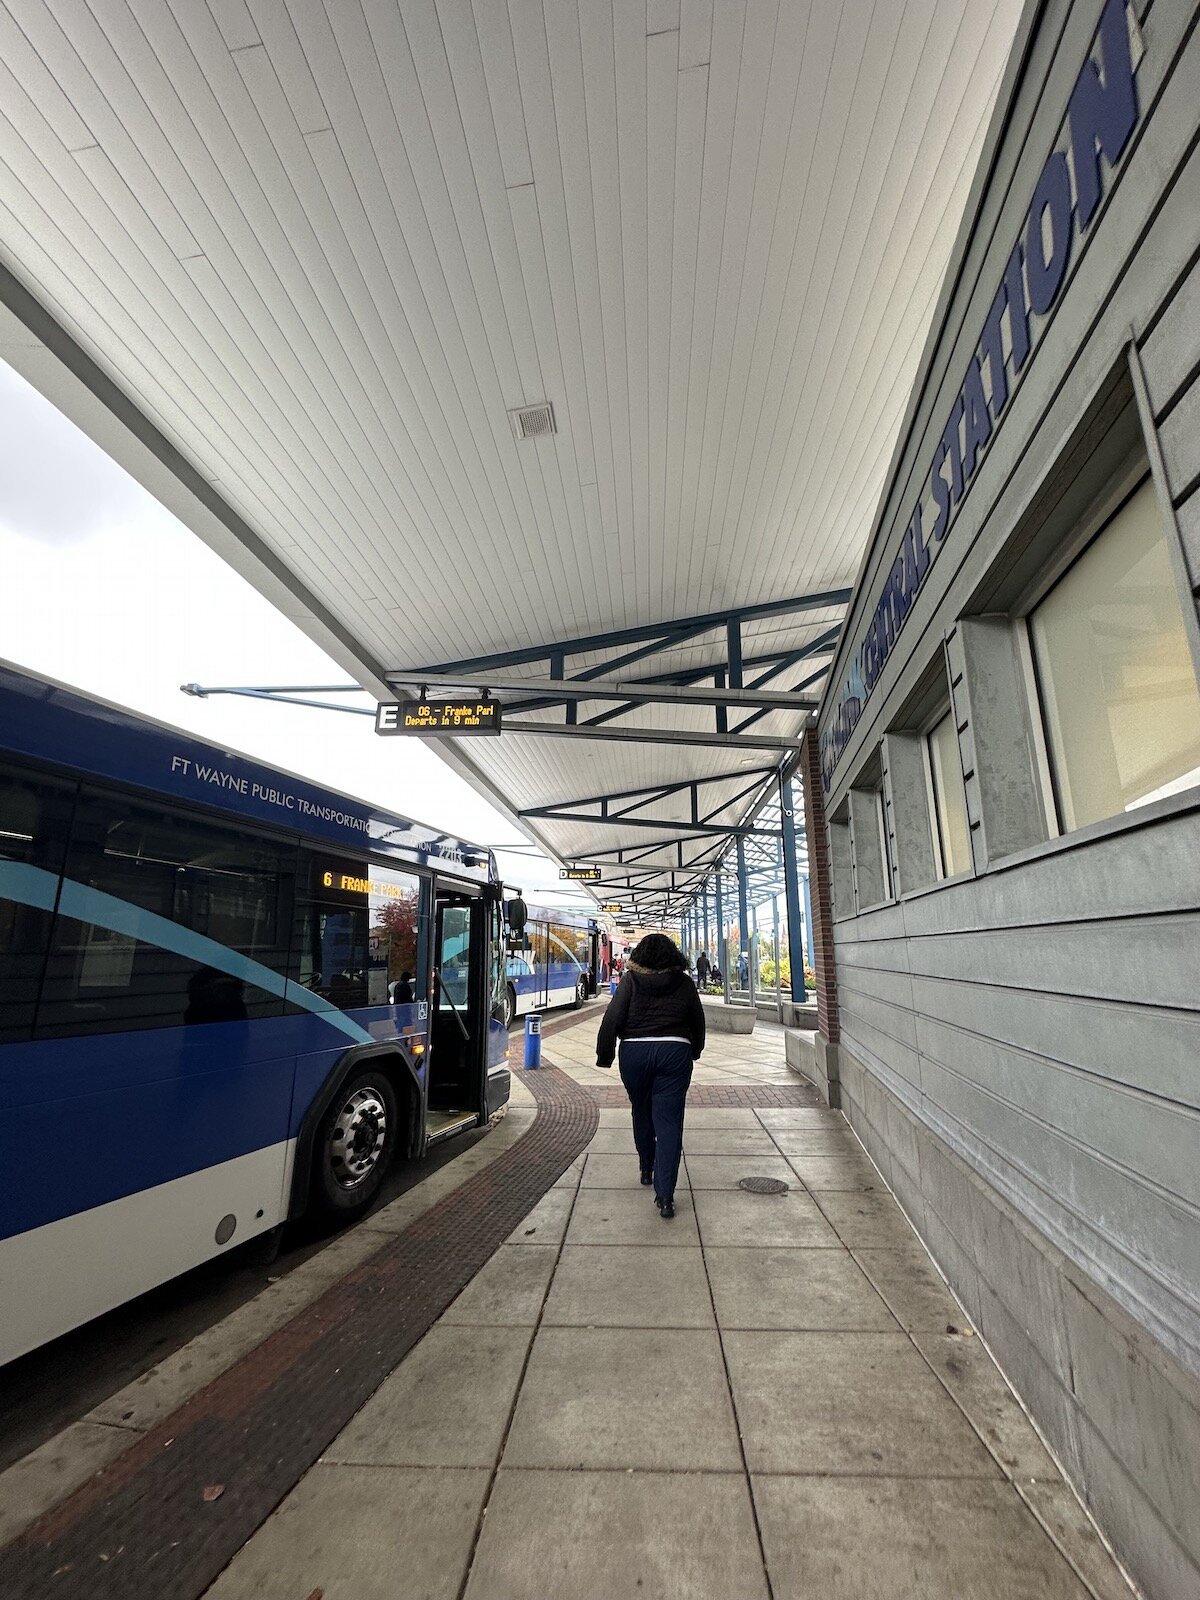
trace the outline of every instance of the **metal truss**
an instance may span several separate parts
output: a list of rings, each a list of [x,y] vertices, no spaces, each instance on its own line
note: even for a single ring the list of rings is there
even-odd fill
[[[747,729],[771,711],[812,711],[818,702],[811,692],[825,672],[812,672],[788,689],[767,689],[765,685],[800,662],[831,652],[840,629],[828,628],[801,647],[750,658],[742,656],[742,627],[746,622],[816,610],[841,609],[849,602],[850,590],[834,590],[660,623],[596,634],[387,673],[388,681],[398,687],[433,686],[483,689],[520,696],[505,702],[507,730],[585,738],[615,738],[657,742],[795,749],[795,739],[768,743],[760,734],[747,739]],[[599,732],[603,726],[648,703],[712,706],[716,723],[711,734],[631,727]],[[724,657],[702,667],[617,678],[614,674],[714,633],[724,634]],[[568,674],[569,658],[631,645],[602,663]],[[564,723],[516,720],[524,714],[560,706],[564,709]],[[528,678],[507,675],[510,668],[540,664],[548,665],[550,677]],[[579,705],[600,700],[615,701],[609,709],[581,719]],[[731,730],[729,709],[750,709],[750,714]],[[746,681],[747,666],[767,669],[751,682]],[[696,687],[711,678],[712,688]]]
[[[781,892],[784,870],[779,784],[794,770],[799,734],[766,734],[755,725],[780,711],[802,719],[815,708],[841,624],[825,625],[802,645],[752,654],[743,650],[743,626],[756,621],[845,608],[852,591],[840,589],[389,672],[385,677],[398,691],[434,689],[488,691],[504,706],[504,732],[535,736],[763,751],[771,763],[735,772],[595,794],[521,809],[516,815],[532,822],[568,823],[658,835],[645,843],[577,852],[602,867],[600,891],[664,920],[695,910],[719,879],[755,905]],[[191,685],[184,692],[201,696],[230,694],[371,717],[371,709],[314,698],[361,692],[354,684],[217,687]],[[648,705],[710,708],[712,729],[644,727],[619,720]],[[654,658],[708,638],[706,665],[647,672]],[[651,814],[662,802],[683,798],[685,815],[665,819]],[[572,658],[598,654],[606,659],[571,671]],[[742,869],[741,886],[727,858],[736,849]],[[711,786],[737,787],[714,805]],[[561,720],[534,716],[561,708]],[[543,667],[537,677],[523,675],[520,668]]]
[[[759,790],[776,769],[767,767],[715,776],[648,786],[522,809],[517,814],[522,817],[593,824],[675,828],[708,832],[717,816]],[[674,821],[634,816],[637,812],[680,794],[688,794],[690,806],[690,821]],[[701,787],[734,782],[750,776],[751,782],[709,810],[702,812],[700,798]],[[739,831],[723,824],[711,829],[723,834]]]

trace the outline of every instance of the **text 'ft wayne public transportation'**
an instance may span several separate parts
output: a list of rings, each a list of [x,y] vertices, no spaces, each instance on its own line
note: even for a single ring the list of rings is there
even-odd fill
[[[548,959],[550,928],[523,930],[523,903],[513,900],[507,938],[502,887],[491,852],[0,663],[0,1352],[6,1361],[236,1244],[314,1208],[351,1218],[371,1204],[393,1154],[420,1156],[431,1142],[485,1121],[508,1100],[507,1024],[527,993],[541,1004],[581,1002],[595,981],[575,956],[563,985]],[[557,940],[587,940],[575,917],[552,930]]]

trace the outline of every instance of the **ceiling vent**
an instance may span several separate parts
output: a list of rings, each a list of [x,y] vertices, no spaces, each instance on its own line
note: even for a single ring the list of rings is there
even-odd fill
[[[555,434],[556,430],[552,404],[547,402],[518,408],[509,412],[515,436],[518,440]]]

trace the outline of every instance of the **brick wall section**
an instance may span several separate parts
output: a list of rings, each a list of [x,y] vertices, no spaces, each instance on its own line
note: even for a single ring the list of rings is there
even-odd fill
[[[826,827],[818,745],[815,729],[810,728],[802,740],[798,776],[803,788],[809,868],[810,894],[814,926],[812,936],[819,1030],[829,1042],[838,1042],[840,1031],[832,930],[832,904],[828,834]]]

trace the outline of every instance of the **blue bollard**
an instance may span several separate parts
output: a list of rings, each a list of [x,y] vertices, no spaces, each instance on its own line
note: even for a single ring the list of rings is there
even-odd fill
[[[610,990],[610,996],[615,996],[618,986],[618,980],[615,976],[610,978],[609,988]]]
[[[541,1043],[541,1016],[536,1014],[529,1014],[525,1020],[525,1035],[524,1068],[528,1070],[540,1069]]]

